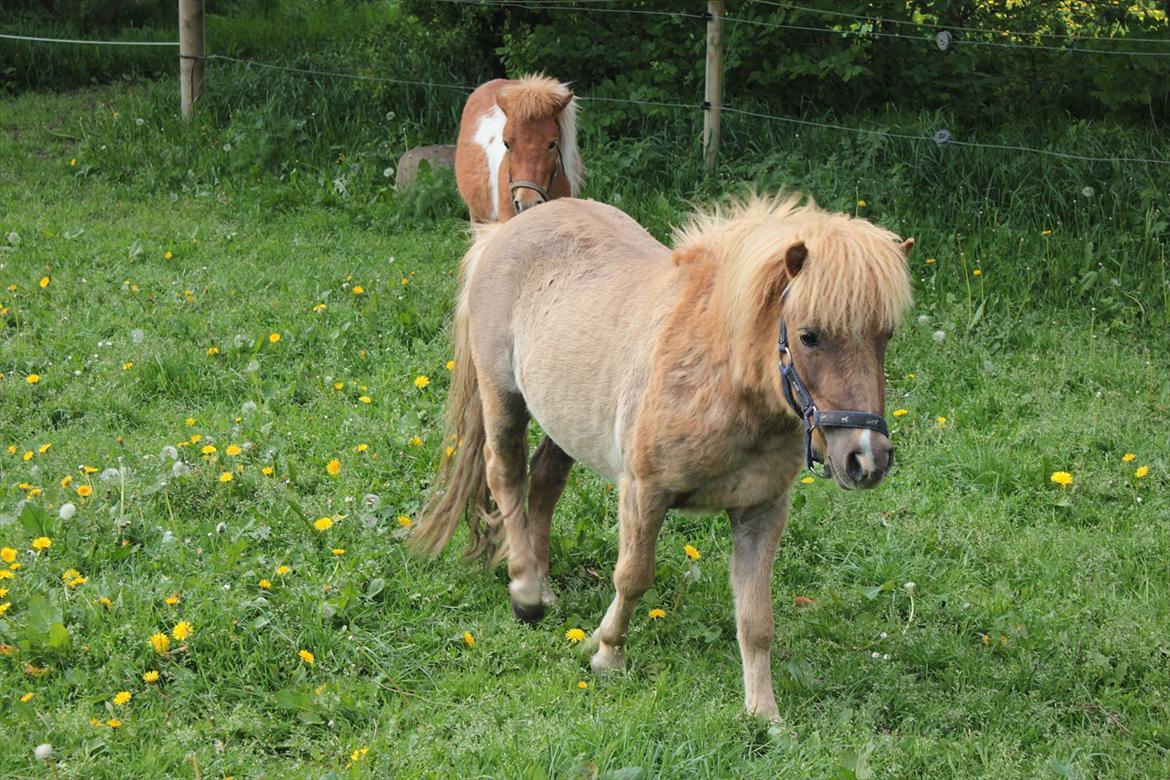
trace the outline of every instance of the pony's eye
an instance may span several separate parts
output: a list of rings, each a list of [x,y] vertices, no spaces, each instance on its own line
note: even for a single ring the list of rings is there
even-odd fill
[[[800,340],[803,345],[810,348],[815,347],[818,342],[818,337],[816,333],[811,331],[802,331],[800,334]]]
[[[552,141],[548,146],[547,150],[549,151],[553,151],[555,149],[556,145],[556,141]]]
[[[504,139],[503,143],[505,147],[506,150],[510,150],[510,143]]]

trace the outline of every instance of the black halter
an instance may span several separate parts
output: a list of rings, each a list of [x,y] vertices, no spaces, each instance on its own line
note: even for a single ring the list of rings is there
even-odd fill
[[[561,148],[558,141],[556,145],[557,159],[547,185],[543,187],[538,183],[527,180],[513,181],[510,163],[508,167],[508,178],[510,193],[514,197],[517,189],[526,188],[535,191],[543,198],[543,203],[552,199],[550,193],[559,171],[563,166]]]
[[[783,393],[787,402],[804,423],[804,449],[807,468],[819,477],[827,478],[831,475],[826,471],[818,472],[814,464],[825,462],[823,457],[812,448],[812,431],[818,427],[831,427],[867,429],[879,432],[884,436],[890,436],[887,424],[882,416],[862,411],[838,410],[819,411],[807,388],[796,371],[788,343],[786,323],[781,318],[779,342],[779,366]]]

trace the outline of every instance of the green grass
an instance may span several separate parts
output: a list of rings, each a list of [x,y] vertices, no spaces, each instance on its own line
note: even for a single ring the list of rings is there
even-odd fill
[[[54,745],[60,777],[1095,777],[1152,777],[1170,774],[1166,695],[1170,687],[1170,551],[1166,432],[1168,377],[1163,225],[1144,238],[1128,227],[1147,218],[1118,204],[1050,223],[1042,205],[989,188],[982,212],[952,224],[966,206],[876,184],[886,153],[848,145],[837,162],[874,188],[858,192],[832,172],[815,173],[818,136],[787,166],[828,205],[855,208],[859,196],[879,221],[915,236],[916,307],[890,347],[889,400],[900,467],[878,491],[851,495],[823,482],[796,486],[792,520],[776,564],[774,673],[780,709],[797,738],[776,737],[741,712],[740,669],[727,575],[729,539],[724,518],[671,515],[658,551],[658,580],[634,621],[626,673],[595,680],[564,631],[595,626],[611,596],[616,494],[586,470],[575,470],[556,520],[552,553],[560,605],[534,630],[512,620],[503,572],[468,569],[453,552],[433,563],[406,555],[396,518],[415,514],[434,472],[449,354],[445,332],[465,230],[441,180],[411,201],[386,190],[380,170],[398,149],[344,148],[356,177],[353,198],[330,192],[322,155],[307,184],[198,162],[187,175],[181,133],[224,132],[213,123],[187,130],[111,130],[94,116],[133,118],[152,98],[106,90],[7,100],[0,132],[0,371],[0,452],[0,544],[19,551],[0,634],[12,655],[0,657],[0,777],[52,777],[31,752],[42,741]],[[592,195],[621,202],[661,234],[696,200],[735,181],[655,188],[618,175],[617,156],[598,144]],[[1148,254],[1089,252],[1100,282],[1070,292],[1086,246],[1125,243]],[[147,639],[185,619],[195,633],[160,658]],[[163,450],[196,434],[203,440],[177,450],[192,472],[175,479]],[[685,543],[701,549],[701,580],[684,585]],[[138,177],[170,154],[180,173]],[[1048,481],[1055,470],[1073,473],[1070,488]],[[88,579],[72,588],[61,580],[69,567]],[[340,519],[325,533],[310,524],[323,515]],[[30,546],[44,532],[54,544],[38,554]],[[210,441],[218,448],[214,464],[197,451]],[[70,521],[57,516],[64,501],[78,506]],[[109,703],[123,689],[134,694],[125,707]],[[26,505],[21,482],[42,489]],[[351,751],[370,751],[348,771]],[[230,484],[217,477],[240,464]]]

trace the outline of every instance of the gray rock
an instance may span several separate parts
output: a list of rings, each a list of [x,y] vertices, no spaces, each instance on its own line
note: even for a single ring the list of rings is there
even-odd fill
[[[395,183],[396,188],[400,191],[406,190],[415,183],[420,160],[426,160],[432,169],[443,168],[454,168],[455,145],[428,145],[414,148],[404,153],[398,162]]]

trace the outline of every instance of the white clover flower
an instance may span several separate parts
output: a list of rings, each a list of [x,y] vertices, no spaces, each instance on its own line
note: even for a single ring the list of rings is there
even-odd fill
[[[43,743],[36,746],[34,750],[34,754],[37,760],[46,761],[52,757],[53,751],[52,746],[48,743]]]
[[[932,339],[937,343],[942,343],[946,338],[946,333],[941,330],[936,330],[932,335]]]
[[[915,591],[916,585],[913,581],[906,581],[903,587],[908,593],[912,593]]]
[[[11,231],[7,236],[8,243],[12,246],[17,246],[21,243],[21,238],[19,234],[15,231]]]
[[[62,505],[59,510],[59,515],[61,519],[67,521],[73,518],[76,512],[76,508],[73,503],[67,502]]]
[[[920,314],[917,319],[918,324],[925,325],[929,323],[930,319],[929,315],[925,314]]]

